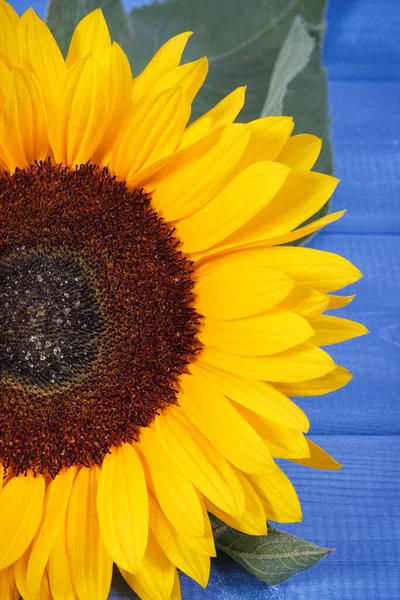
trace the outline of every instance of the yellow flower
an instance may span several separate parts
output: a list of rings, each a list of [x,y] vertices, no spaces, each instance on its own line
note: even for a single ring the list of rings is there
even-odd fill
[[[0,0],[0,245],[0,368],[0,600],[18,598],[102,600],[109,594],[113,561],[142,600],[177,600],[180,596],[177,568],[206,587],[214,544],[208,511],[235,528],[252,535],[266,534],[266,518],[285,523],[302,519],[296,492],[274,458],[284,458],[316,468],[338,469],[338,463],[303,435],[310,425],[304,413],[288,396],[323,394],[343,386],[351,375],[319,347],[364,334],[364,326],[322,313],[346,305],[353,298],[329,294],[359,279],[359,271],[342,257],[318,250],[281,245],[317,230],[342,216],[338,212],[297,229],[326,203],[338,182],[335,178],[310,171],[318,155],[321,141],[310,135],[291,136],[294,122],[288,117],[269,117],[246,124],[233,123],[244,103],[244,88],[239,88],[189,126],[191,104],[207,73],[207,59],[179,65],[189,32],[168,41],[134,80],[125,53],[111,39],[100,9],[91,13],[77,27],[65,62],[47,26],[30,9],[19,19],[9,4]]]

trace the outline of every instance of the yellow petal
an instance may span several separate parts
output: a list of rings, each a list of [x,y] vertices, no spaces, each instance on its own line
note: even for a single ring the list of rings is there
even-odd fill
[[[41,583],[47,562],[53,545],[65,516],[72,486],[76,473],[76,469],[72,467],[60,472],[50,483],[46,490],[43,514],[39,530],[32,544],[26,575],[26,587],[32,595],[39,594]]]
[[[49,121],[49,137],[55,160],[71,167],[88,162],[92,157],[98,146],[103,136],[107,122],[108,108],[108,96],[104,74],[99,63],[90,55],[70,68],[63,80],[61,94]]]
[[[338,183],[338,179],[318,173],[291,171],[272,201],[228,241],[231,243],[236,242],[261,240],[282,235],[291,231],[317,212],[329,199]]]
[[[202,514],[203,532],[201,536],[196,536],[186,533],[186,531],[182,529],[178,532],[175,527],[171,526],[185,544],[193,551],[197,554],[209,557],[211,556],[215,556],[215,549],[213,532],[207,511],[204,504],[204,497],[199,492],[198,495],[200,502]],[[156,494],[153,487],[150,493]]]
[[[160,547],[152,533],[150,531],[149,539],[145,556],[139,568],[134,575],[131,574],[120,568],[122,575],[133,590],[139,595],[142,600],[169,600],[175,584],[176,568],[168,559]]]
[[[185,416],[180,408],[171,406],[159,415],[155,421],[157,434],[168,457],[177,464],[182,471],[207,498],[224,511],[239,516],[243,514],[245,503],[244,492],[237,477],[232,468],[226,460],[190,422]]]
[[[268,268],[265,260],[261,253],[257,258],[254,251],[251,252],[243,251],[228,252],[224,254],[214,256],[210,256],[205,260],[201,260],[196,266],[196,274],[202,277],[217,272],[221,269],[226,269],[229,267],[229,273],[235,272],[231,270],[235,269],[238,271],[250,271],[254,269],[259,269]]]
[[[111,47],[106,50],[101,58],[100,63],[105,73],[105,79],[109,102],[108,116],[107,123],[103,137],[92,158],[93,164],[101,164],[108,165],[108,157],[116,141],[124,130],[132,108],[132,76],[129,61],[126,55],[118,44],[114,42]]]
[[[231,321],[208,318],[203,319],[198,335],[201,342],[205,345],[216,346],[234,354],[253,356],[259,356],[273,354],[285,350],[305,341],[313,336],[314,331],[305,319],[296,313],[281,309],[274,309],[262,315]]]
[[[148,492],[143,469],[140,459],[131,444],[125,443],[111,449],[104,459],[100,475],[97,499],[97,510],[100,528],[104,543],[113,561],[130,572],[136,572],[143,558],[146,549],[148,536]]]
[[[189,146],[202,138],[208,131],[213,130],[220,126],[232,123],[244,105],[245,97],[245,87],[239,87],[228,95],[209,111],[192,123],[185,131],[179,147],[183,148]]]
[[[268,236],[278,236],[293,230],[321,209],[331,197],[339,181],[337,178],[319,173],[292,171],[285,184],[269,206],[262,215],[267,221],[265,226],[261,225],[256,234],[262,236],[264,231],[268,232]]]
[[[190,106],[180,86],[164,91],[150,102],[138,108],[129,124],[123,137],[118,143],[118,148],[115,161],[111,167],[120,180],[129,180],[141,170],[153,163],[172,153],[176,148],[190,114]]]
[[[171,562],[179,569],[205,588],[209,579],[210,567],[210,557],[206,555],[194,552],[187,543],[172,526],[164,514],[156,500],[150,494],[149,498],[150,518],[150,525],[153,533],[162,549]],[[212,555],[215,556],[215,551]]]
[[[106,21],[100,8],[98,8],[90,13],[81,20],[74,31],[70,44],[66,62],[68,68],[72,66],[90,53],[101,53],[111,46],[111,40]]]
[[[294,126],[292,117],[266,117],[247,123],[251,133],[250,141],[240,164],[240,168],[242,169],[257,161],[275,160],[276,157],[288,140]]]
[[[320,153],[322,145],[322,140],[314,135],[306,134],[299,134],[289,138],[282,150],[276,158],[277,161],[286,164],[296,170],[310,170],[314,165]]]
[[[245,94],[246,90],[245,86],[237,88],[232,92],[226,96],[203,116],[200,119],[207,117],[211,117],[213,121],[213,128],[232,123],[236,118],[243,107],[245,102]]]
[[[347,212],[344,210],[327,215],[291,232],[272,237],[268,237],[253,240],[239,239],[230,242],[231,238],[228,238],[225,243],[206,252],[201,253],[193,258],[197,260],[210,256],[225,255],[232,252],[247,249],[265,248],[285,244],[302,238],[310,235],[333,222],[337,221]]]
[[[203,536],[196,536],[188,535],[184,532],[181,532],[181,537],[194,552],[208,557],[216,555],[213,532],[208,514],[204,502],[205,498],[200,492],[199,494],[202,512],[204,531]]]
[[[178,157],[145,182],[145,188],[152,193],[152,201],[155,208],[168,222],[185,217],[193,213],[202,207],[224,187],[226,179],[243,153],[248,140],[249,134],[245,126],[239,125],[227,125],[208,135],[197,144],[186,151],[180,153]]]
[[[9,172],[10,170],[8,166],[8,162],[7,159],[4,154],[4,150],[3,150],[0,145],[0,172]]]
[[[161,169],[165,169],[168,165],[170,166],[187,152],[188,148],[179,149],[179,148],[172,153],[150,164],[139,172],[135,174],[132,178],[127,181],[127,185],[129,189],[139,189],[147,186],[147,182],[152,181]],[[156,191],[149,187],[148,189],[152,194]],[[117,143],[114,147],[117,148]]]
[[[279,247],[271,248],[265,250],[269,268],[281,270],[298,281],[304,284],[324,292],[329,292],[343,287],[358,280],[362,275],[358,269],[343,257],[329,252],[309,248],[297,247]]]
[[[133,96],[135,103],[167,73],[176,68],[179,64],[188,39],[192,34],[192,32],[185,32],[168,40],[157,52],[139,76],[134,79],[133,86]]]
[[[265,206],[271,201],[283,184],[288,174],[288,168],[273,162],[264,161],[253,164],[240,173],[208,203],[191,216],[177,223],[177,235],[182,242],[184,252],[197,252],[212,247],[226,238],[245,224]]]
[[[4,62],[0,58],[0,114],[3,109],[4,103],[6,99],[8,94],[11,81],[11,74]]]
[[[6,485],[14,476],[11,469],[5,470],[3,466],[3,478],[2,487],[4,488]],[[1,488],[0,486],[0,490],[1,492]]]
[[[196,61],[187,63],[169,71],[156,82],[153,89],[153,93],[158,93],[169,88],[178,86],[182,87],[189,103],[192,103],[195,96],[205,80],[208,70],[208,62],[206,56]]]
[[[50,553],[47,567],[47,571],[53,600],[78,600],[74,590],[71,578],[70,568],[66,548],[66,515],[62,522]]]
[[[293,231],[275,236],[261,241],[261,245],[265,246],[270,246],[286,244],[310,235],[320,230],[330,224],[340,219],[346,212],[344,209],[327,215]],[[254,241],[252,245],[256,246],[258,244]],[[248,247],[252,246],[249,242]]]
[[[0,0],[0,4],[2,12],[2,23],[4,24],[4,28],[6,27],[5,24],[6,23],[14,30],[16,29],[18,24],[19,18],[18,14],[12,6],[11,3],[4,0]]]
[[[288,350],[270,356],[254,357],[236,355],[215,347],[208,347],[202,350],[202,360],[207,364],[214,367],[223,369],[241,376],[274,382],[283,381],[296,382],[321,377],[335,368],[335,364],[328,354],[309,342],[306,342]]]
[[[27,476],[20,475],[11,479],[0,492],[0,570],[4,569],[17,560],[27,549],[38,529],[42,515],[45,487],[44,478],[38,474],[35,478],[31,472]]]
[[[16,167],[23,168],[28,168],[35,160],[39,161],[45,158],[49,146],[47,132],[47,117],[41,90],[36,77],[31,73],[24,69],[15,68],[12,74],[9,91],[1,117],[0,126],[0,138],[10,171],[14,171]]]
[[[261,313],[279,304],[290,292],[293,286],[293,280],[285,274],[270,270],[264,266],[260,265],[248,268],[246,261],[241,261],[239,256],[237,261],[226,261],[222,258],[207,262],[199,265],[196,271],[196,284],[195,288],[196,300],[196,308],[200,314],[218,319],[238,319]]]
[[[79,472],[74,483],[67,512],[66,543],[68,560],[70,568],[71,577],[77,596],[86,600],[106,600],[110,591],[112,572],[112,561],[106,550],[101,537],[97,515],[96,500],[99,474],[99,470],[95,465],[89,468],[83,467]]]
[[[173,590],[171,594],[171,599],[169,600],[182,600],[181,592],[180,583],[178,572],[176,572],[175,576],[175,580]]]
[[[295,490],[289,479],[282,470],[277,467],[274,472],[262,475],[248,475],[246,476],[262,501],[267,519],[283,523],[301,521],[302,516],[300,504]]]
[[[2,463],[0,463],[0,492],[2,488],[3,487],[5,475],[5,471]]]
[[[292,171],[290,176],[286,181],[280,192],[269,206],[264,215],[268,220],[268,224],[266,228],[268,235],[278,236],[288,232],[297,227],[320,210],[329,200],[339,182],[338,178],[319,173],[309,172],[303,173],[296,171]]]
[[[351,303],[356,296],[355,294],[349,296],[327,295],[328,302],[327,309],[328,310],[337,309],[346,306]]]
[[[214,556],[216,555],[214,551],[211,554],[209,550],[205,551],[210,545],[210,540],[208,536],[194,536],[186,534],[183,532],[181,532],[180,538],[184,544],[186,544],[190,551],[196,554],[196,556],[200,557],[200,561],[202,565],[203,570],[206,569],[210,556]],[[201,500],[204,506],[204,510],[207,515],[208,520],[209,517],[204,504],[204,499]],[[210,523],[211,535],[213,539],[212,529]],[[199,582],[201,586],[202,585],[200,580]]]
[[[61,77],[65,74],[66,68],[61,52],[52,34],[47,26],[36,14],[30,7],[22,16],[19,22],[17,30],[20,53],[21,68],[22,67],[30,71],[36,76],[42,90],[47,110],[58,94],[58,88]]]
[[[310,455],[308,458],[298,459],[290,459],[294,462],[313,468],[329,470],[338,470],[343,466],[339,463],[324,450],[319,446],[315,443],[308,439],[307,439]]]
[[[322,346],[339,343],[360,336],[364,335],[370,331],[363,325],[354,321],[333,316],[321,315],[310,320],[310,323],[315,332],[315,334],[310,341],[317,345]]]
[[[213,122],[211,117],[204,117],[194,122],[183,132],[182,137],[179,143],[178,150],[187,148],[199,141],[203,137],[210,131]]]
[[[196,377],[200,376],[208,379],[216,389],[235,402],[242,405],[255,413],[277,422],[277,423],[303,431],[307,431],[309,427],[309,422],[307,417],[301,409],[273,386],[265,382],[258,381],[240,377],[218,369],[202,364],[200,355],[198,361],[189,365],[190,372]]]
[[[358,269],[343,257],[329,252],[302,247],[288,247],[260,248],[240,251],[249,263],[262,264],[273,270],[277,270],[290,276],[298,282],[322,292],[329,292],[343,287],[358,280],[362,275]],[[229,260],[235,260],[240,252],[229,254]]]
[[[144,458],[151,478],[151,483],[158,501],[166,516],[179,533],[194,536],[202,536],[205,531],[203,513],[199,496],[195,488],[189,479],[177,469],[176,464],[171,462],[165,453],[155,432],[148,428],[144,428],[141,432],[140,442],[137,446]]]
[[[0,598],[3,600],[19,600],[20,596],[15,583],[15,578],[14,573],[13,566],[11,566],[1,571],[0,572]]]
[[[347,384],[352,378],[352,374],[346,369],[340,366],[336,366],[334,370],[324,376],[307,381],[292,383],[284,383],[280,382],[276,384],[277,388],[283,393],[293,397],[312,396],[316,396],[328,393],[339,389]]]
[[[180,380],[181,392],[178,397],[178,401],[183,411],[195,426],[215,447],[226,458],[239,469],[251,473],[261,473],[274,468],[274,464],[269,453],[264,444],[255,432],[233,407],[229,400],[216,390],[206,377],[196,377],[184,374]]]
[[[26,581],[28,562],[29,562],[30,550],[29,550],[18,559],[14,565],[14,572],[17,588],[24,600],[53,600],[50,589],[47,573],[45,571],[41,579],[38,593],[32,593],[28,586]]]
[[[265,513],[261,500],[248,480],[243,474],[237,471],[237,475],[241,482],[245,493],[246,504],[243,516],[239,519],[221,511],[219,508],[214,506],[211,502],[207,501],[207,509],[225,523],[231,527],[244,533],[251,535],[266,535],[267,531]]]
[[[274,458],[303,458],[309,456],[309,451],[306,439],[301,431],[281,425],[271,420],[256,414],[237,404],[238,410],[241,414],[251,425],[264,440]]]
[[[322,313],[327,307],[329,303],[328,295],[300,284],[295,284],[292,289],[290,294],[286,297],[280,305],[280,308],[284,308],[294,312],[306,318],[312,318]]]
[[[19,52],[16,31],[19,19],[18,15],[9,3],[2,0],[0,2],[0,21],[1,25],[0,32],[0,58],[10,70],[11,70],[14,65],[18,65],[19,61]]]

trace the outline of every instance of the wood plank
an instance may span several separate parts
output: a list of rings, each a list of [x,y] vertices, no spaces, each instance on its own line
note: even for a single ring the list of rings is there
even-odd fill
[[[400,165],[400,114],[398,109],[400,94],[400,79],[385,81],[367,81],[360,79],[352,80],[329,80],[329,98],[331,110],[335,173],[341,179],[333,198],[333,210],[339,210],[345,208],[349,211],[342,219],[329,227],[329,231],[346,232],[383,233],[387,232],[400,233],[400,212],[398,208],[398,200],[400,193],[400,181],[398,176]]]
[[[362,78],[379,79],[386,79],[392,77],[399,77],[400,48],[398,42],[398,33],[400,26],[400,17],[398,0],[385,0],[384,3],[374,0],[351,1],[331,0],[328,4],[328,9],[326,19],[328,24],[324,50],[324,61],[328,68],[328,74],[330,79],[338,77],[356,79]]]

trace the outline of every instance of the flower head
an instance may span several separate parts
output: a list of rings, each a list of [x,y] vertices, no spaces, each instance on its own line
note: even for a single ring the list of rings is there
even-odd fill
[[[233,123],[244,104],[244,89],[240,87],[189,126],[191,104],[207,73],[207,59],[179,65],[189,33],[180,34],[163,45],[141,74],[133,80],[126,55],[111,39],[100,9],[90,13],[76,28],[65,62],[48,28],[30,9],[19,19],[8,3],[0,0],[3,37],[0,47],[0,562],[1,600],[23,597],[105,599],[109,592],[113,561],[142,600],[177,600],[180,596],[177,567],[205,587],[215,549],[208,511],[246,534],[264,534],[266,519],[284,522],[300,520],[302,514],[294,488],[273,459],[284,458],[318,468],[338,468],[338,463],[304,436],[310,426],[304,413],[288,396],[323,394],[347,384],[351,375],[319,347],[364,334],[364,326],[322,313],[349,303],[352,298],[330,294],[361,277],[359,271],[343,258],[326,252],[282,245],[317,230],[341,216],[338,212],[298,228],[327,202],[338,180],[310,171],[319,154],[320,141],[312,135],[292,135],[292,118],[267,117],[247,124]]]

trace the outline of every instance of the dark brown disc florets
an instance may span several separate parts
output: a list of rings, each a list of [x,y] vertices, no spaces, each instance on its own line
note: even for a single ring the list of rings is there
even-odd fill
[[[48,161],[0,178],[0,462],[15,473],[31,470],[53,476],[62,468],[74,465],[100,464],[111,446],[138,438],[139,428],[150,424],[159,410],[176,401],[176,380],[199,347],[196,338],[199,316],[192,306],[192,265],[180,252],[172,229],[152,210],[150,198],[142,190],[129,191],[124,183],[116,181],[106,169],[86,164],[75,170],[53,165]]]

